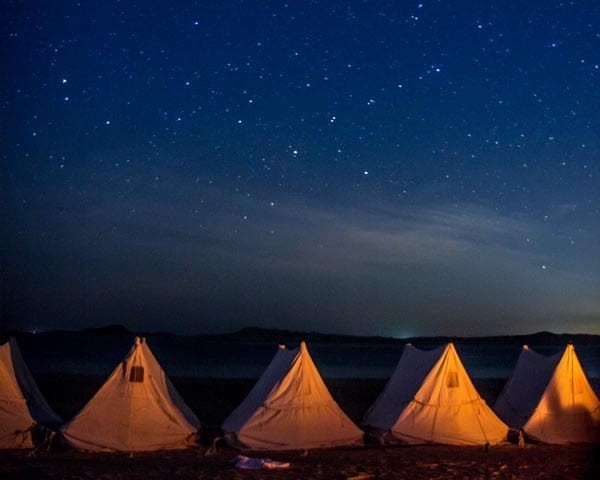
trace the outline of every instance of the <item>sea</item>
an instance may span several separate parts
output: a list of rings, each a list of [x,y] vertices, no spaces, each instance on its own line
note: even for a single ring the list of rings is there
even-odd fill
[[[147,338],[147,342],[169,376],[207,378],[258,378],[277,351],[278,345],[272,342],[212,339],[204,337],[191,337],[164,335],[156,335]],[[131,348],[133,339],[132,335],[102,335],[90,333],[44,333],[35,335],[30,334],[17,337],[24,357],[33,373],[74,374],[108,376]],[[326,378],[389,378],[402,354],[403,344],[375,343],[358,341],[354,343],[313,342],[308,344],[309,350],[322,376]],[[469,374],[474,378],[506,378],[510,376],[518,357],[521,347],[516,344],[456,342],[455,346]],[[575,349],[589,378],[600,379],[600,344],[575,344]],[[553,354],[564,350],[564,345],[530,345],[534,350],[544,354]],[[418,345],[419,348],[434,348],[443,344],[433,342]]]

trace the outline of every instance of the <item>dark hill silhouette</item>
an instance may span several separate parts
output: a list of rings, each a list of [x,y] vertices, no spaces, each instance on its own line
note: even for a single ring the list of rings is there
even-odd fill
[[[600,335],[587,334],[555,333],[545,331],[522,335],[470,336],[430,336],[403,338],[399,338],[379,336],[364,336],[335,334],[310,331],[291,331],[283,329],[272,329],[257,327],[245,327],[238,331],[231,333],[191,335],[187,337],[217,342],[272,343],[285,343],[291,345],[297,344],[303,340],[316,343],[347,344],[359,343],[364,344],[400,344],[411,343],[417,345],[432,345],[446,343],[450,341],[461,344],[508,344],[521,345],[525,344],[538,345],[563,345],[570,342],[577,344],[600,344]],[[87,328],[76,331],[63,331],[59,330],[35,333],[35,335],[89,335],[158,336],[180,336],[166,332],[151,332],[134,331],[121,324],[113,324],[99,327]],[[0,339],[13,335],[34,335],[32,332],[14,331],[0,331]]]
[[[562,345],[570,342],[580,344],[600,344],[600,335],[561,333],[560,334],[544,331],[531,334],[517,335],[475,336],[431,336],[400,338],[376,336],[361,336],[330,334],[317,332],[303,332],[278,329],[268,329],[257,327],[246,327],[232,334],[220,335],[225,338],[238,338],[250,341],[268,341],[296,343],[302,340],[324,343],[365,343],[388,344],[399,344],[412,343],[416,345],[445,343],[452,342],[466,344],[475,344],[497,343],[521,345],[526,344]]]

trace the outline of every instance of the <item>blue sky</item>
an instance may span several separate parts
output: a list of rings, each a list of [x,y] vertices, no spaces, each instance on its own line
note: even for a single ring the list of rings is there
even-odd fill
[[[228,331],[250,325],[361,334],[406,335],[526,333],[541,330],[600,333],[600,9],[597,2],[375,2],[184,2],[180,4],[108,2],[92,6],[65,2],[9,3],[2,24],[2,59],[10,68],[0,81],[2,185],[2,317],[5,325],[23,328],[74,328],[111,323],[186,333]]]

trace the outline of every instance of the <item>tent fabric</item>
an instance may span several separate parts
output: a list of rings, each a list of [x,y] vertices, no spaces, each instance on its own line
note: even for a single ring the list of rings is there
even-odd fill
[[[589,382],[578,358],[573,345],[569,344],[562,353],[548,357],[539,354],[526,347],[523,348],[514,371],[496,404],[495,408],[499,415],[514,423],[515,428],[521,428],[530,437],[542,442],[556,444],[581,443],[600,443],[600,402]]]
[[[402,410],[413,399],[426,377],[442,354],[445,347],[424,351],[407,344],[394,372],[380,395],[368,411],[365,417],[365,424],[380,431],[380,435],[392,429]]]
[[[39,423],[60,423],[61,420],[45,401],[24,361],[15,338],[11,338],[8,342],[0,345],[0,448],[29,448],[33,447],[30,430],[34,426]]]
[[[230,444],[256,450],[288,450],[322,448],[347,445],[361,445],[363,440],[363,432],[350,420],[333,399],[322,379],[308,351],[306,345],[303,341],[297,349],[289,350],[282,345],[265,371],[246,398],[229,416],[221,426]]]
[[[365,423],[382,442],[397,441],[410,444],[437,443],[453,445],[472,445],[497,444],[506,440],[509,428],[499,419],[478,394],[461,361],[453,344],[449,342],[448,346],[426,351],[422,351],[411,345],[407,345],[395,371],[382,393],[367,413]]]
[[[540,401],[556,367],[562,355],[558,353],[550,356],[543,355],[534,351],[525,345],[522,349],[512,374],[495,403],[494,410],[500,418],[513,428],[522,429]]]
[[[115,369],[104,384],[78,415],[61,429],[62,437],[74,448],[92,451],[148,451],[185,448],[200,426],[200,422],[180,396],[160,366],[144,339],[136,338],[135,344],[122,362]]]
[[[0,448],[29,448],[33,446],[30,435],[23,434],[36,423],[28,410],[26,400],[18,384],[14,367],[10,341],[0,345]]]
[[[13,358],[13,365],[19,385],[23,394],[26,399],[29,410],[32,416],[38,423],[45,424],[58,424],[62,423],[62,419],[58,416],[48,404],[40,391],[27,366],[15,339],[11,338],[9,341]]]

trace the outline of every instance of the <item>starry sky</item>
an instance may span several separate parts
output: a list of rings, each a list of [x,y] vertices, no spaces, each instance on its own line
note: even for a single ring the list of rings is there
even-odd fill
[[[26,329],[79,328],[119,322],[136,329],[195,333],[232,331],[248,325],[340,333],[404,336],[513,334],[540,331],[600,333],[600,3],[591,1],[322,1],[81,2],[3,1],[0,91],[2,318],[5,327]]]

